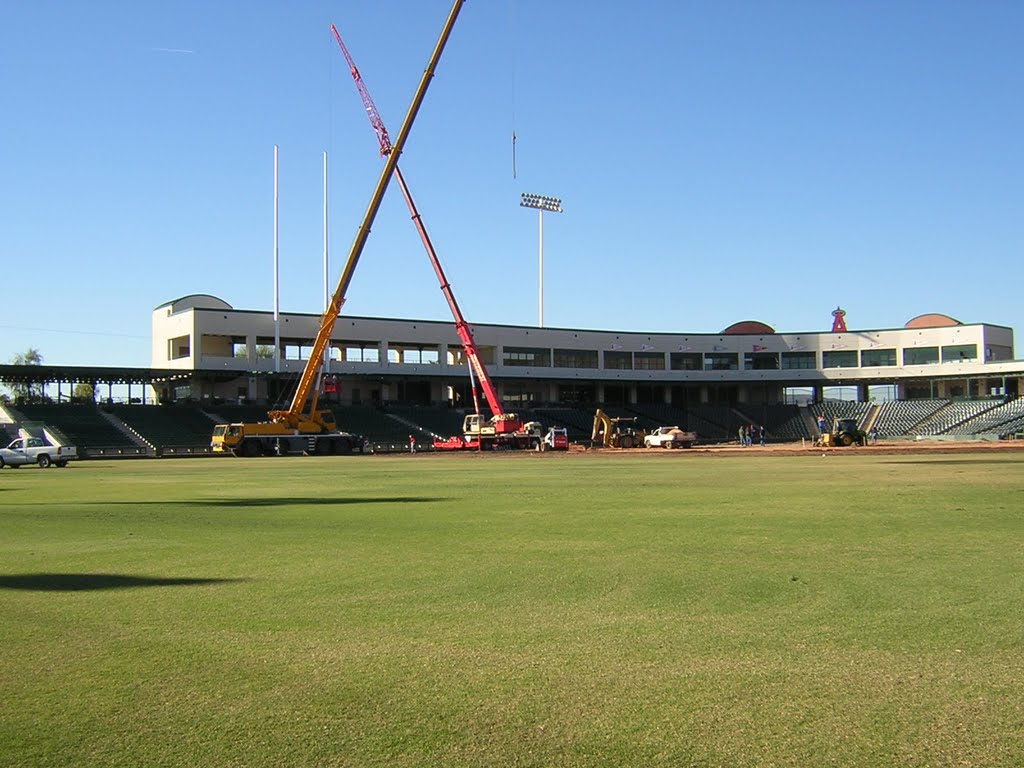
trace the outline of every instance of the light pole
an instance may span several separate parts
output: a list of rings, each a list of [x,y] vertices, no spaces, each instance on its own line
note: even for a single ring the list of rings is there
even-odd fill
[[[538,209],[539,213],[539,317],[538,326],[543,328],[543,305],[544,301],[543,286],[543,212],[559,213],[563,212],[561,205],[561,199],[536,194],[522,193],[521,198],[521,206]]]

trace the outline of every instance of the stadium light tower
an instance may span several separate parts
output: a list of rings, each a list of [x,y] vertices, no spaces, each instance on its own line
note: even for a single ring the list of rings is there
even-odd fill
[[[543,212],[562,213],[561,199],[552,197],[528,193],[521,193],[521,206],[524,207],[537,209],[539,213],[539,316],[538,327],[544,327],[543,312],[544,297],[543,290]]]

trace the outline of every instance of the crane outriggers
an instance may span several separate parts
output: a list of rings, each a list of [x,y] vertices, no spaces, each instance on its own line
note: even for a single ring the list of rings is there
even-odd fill
[[[317,410],[318,386],[325,353],[338,316],[344,303],[348,287],[387,188],[452,29],[465,0],[455,0],[420,81],[393,147],[387,158],[368,206],[357,232],[339,281],[321,320],[320,326],[289,407],[285,410],[268,411],[268,420],[263,422],[216,425],[210,446],[215,453],[229,452],[237,456],[254,456],[299,450],[309,453],[325,454],[365,450],[365,441],[350,433],[339,431],[331,410]]]
[[[411,216],[453,316],[456,330],[469,368],[475,412],[465,416],[462,435],[445,438],[434,437],[433,446],[437,450],[484,450],[500,448],[543,450],[547,448],[565,450],[569,446],[564,429],[545,431],[538,421],[525,422],[516,414],[505,411],[497,390],[479,354],[470,328],[463,315],[399,166],[395,161],[392,171],[396,182],[401,190]],[[372,127],[377,136],[381,157],[394,157],[395,151],[391,144],[389,135],[355,63],[335,26],[331,24],[330,28],[344,56]],[[479,384],[491,416],[487,417],[482,414],[474,378]]]

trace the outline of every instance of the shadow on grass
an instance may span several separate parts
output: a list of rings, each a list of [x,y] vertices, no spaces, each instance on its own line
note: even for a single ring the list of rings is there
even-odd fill
[[[447,501],[447,498],[418,497],[326,498],[283,497],[279,498],[251,498],[142,501],[103,501],[96,504],[108,505],[112,504],[134,506],[154,505],[159,506],[182,506],[191,508],[197,506],[222,507],[270,507],[296,505],[327,506],[355,504],[392,504],[425,503]]]
[[[183,577],[179,578],[138,576],[113,574],[55,573],[0,575],[0,589],[35,591],[86,591],[155,586],[188,586],[242,582],[248,579],[202,578]]]
[[[215,499],[199,500],[195,502],[178,502],[189,504],[199,504],[216,507],[247,507],[301,505],[326,506],[356,504],[390,504],[423,503],[437,502],[447,500],[442,498],[418,497],[326,498],[284,497],[280,498],[263,498]]]

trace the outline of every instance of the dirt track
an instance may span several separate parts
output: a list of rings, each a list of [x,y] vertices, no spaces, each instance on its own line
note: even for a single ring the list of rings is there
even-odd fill
[[[974,441],[960,442],[923,440],[919,441],[880,441],[875,445],[846,447],[815,447],[810,440],[802,445],[797,443],[769,444],[763,447],[756,445],[745,448],[735,444],[700,446],[679,450],[635,449],[629,450],[607,449],[589,449],[572,445],[571,452],[599,455],[649,454],[654,455],[684,452],[718,456],[779,455],[810,455],[815,453],[897,455],[902,454],[960,454],[969,453],[990,454],[996,452],[1024,452],[1024,441]]]
[[[810,440],[804,444],[796,443],[769,444],[764,447],[757,445],[745,448],[733,443],[703,446],[699,445],[689,449],[621,449],[589,448],[579,445],[571,445],[568,452],[548,452],[544,456],[580,456],[619,457],[630,456],[641,457],[698,456],[719,457],[742,456],[795,456],[821,454],[850,455],[910,455],[1024,453],[1024,440],[1010,441],[976,441],[962,442],[940,441],[883,441],[874,445],[839,448],[814,447]],[[411,457],[438,456],[477,457],[493,456],[493,452],[465,451],[423,451],[416,454],[404,454]],[[500,455],[541,456],[535,451],[501,451]]]

